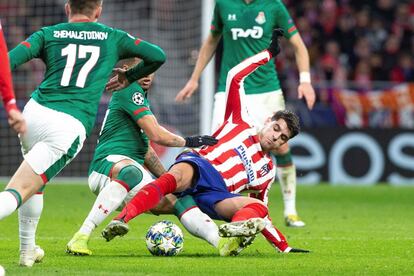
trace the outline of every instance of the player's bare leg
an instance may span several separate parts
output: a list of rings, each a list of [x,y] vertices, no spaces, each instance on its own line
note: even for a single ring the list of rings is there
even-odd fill
[[[18,208],[23,204],[22,209],[19,213],[19,223],[21,240],[20,257],[19,265],[31,267],[36,262],[40,262],[44,255],[44,251],[34,243],[34,238],[38,221],[40,217],[42,209],[41,206],[31,206],[37,202],[30,202],[33,201],[38,201],[37,198],[31,198],[43,185],[43,181],[41,177],[34,172],[28,163],[24,160],[9,182],[5,190],[0,193],[0,219],[2,219],[13,213]]]
[[[14,212],[18,207],[25,202],[43,186],[43,181],[41,177],[34,172],[28,163],[24,160],[11,179],[6,187],[5,191],[0,193],[0,220],[8,216]]]
[[[306,225],[299,217],[296,210],[296,168],[292,161],[292,158],[290,152],[289,145],[286,143],[279,148],[275,153],[276,160],[277,165],[276,170],[281,189],[284,205],[284,212],[285,222],[287,226],[294,227],[302,227]]]

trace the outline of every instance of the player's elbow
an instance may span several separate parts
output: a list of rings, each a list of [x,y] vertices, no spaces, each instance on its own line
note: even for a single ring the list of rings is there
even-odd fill
[[[159,64],[161,66],[164,62],[165,64],[166,59],[166,55],[164,51],[164,50],[159,47],[156,48],[158,48],[157,50],[157,54],[155,54],[153,58],[153,62]]]

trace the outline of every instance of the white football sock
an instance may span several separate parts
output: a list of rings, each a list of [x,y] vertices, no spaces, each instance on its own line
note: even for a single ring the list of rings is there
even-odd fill
[[[7,191],[2,191],[4,192],[0,192],[0,220],[8,216],[14,212],[18,206],[18,203],[15,197],[11,192]]]
[[[37,226],[43,209],[43,194],[35,194],[30,198],[18,209],[19,227],[20,250],[33,250],[36,244],[35,239]]]
[[[280,184],[282,194],[284,203],[284,216],[291,215],[297,215],[296,206],[296,168],[293,164],[292,166],[282,167],[276,167],[277,174]]]
[[[0,193],[0,220],[1,220],[10,215],[15,211],[18,205],[16,204],[18,204],[16,199],[12,193],[7,191],[4,191]]]
[[[99,194],[89,214],[85,220],[79,231],[79,232],[83,234],[90,235],[95,228],[100,224],[115,210],[120,206],[127,195],[127,190],[120,184],[115,181],[111,181],[108,185],[103,188]]]
[[[212,245],[217,248],[218,242],[220,238],[218,234],[218,227],[215,223],[209,216],[204,213],[197,207],[193,207],[185,212],[186,213],[181,214],[180,221],[187,230],[193,235],[200,238],[205,240]]]

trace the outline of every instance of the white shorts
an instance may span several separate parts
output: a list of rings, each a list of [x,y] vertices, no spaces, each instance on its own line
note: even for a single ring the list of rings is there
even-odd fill
[[[263,126],[267,118],[271,117],[277,111],[285,109],[285,103],[282,91],[280,89],[272,92],[257,94],[252,94],[246,95],[246,101],[248,104],[247,109],[249,114],[257,129],[260,130]],[[214,97],[214,103],[212,125],[212,132],[218,128],[222,123],[224,118],[226,101],[225,97],[226,93],[222,92],[217,92]]]
[[[133,161],[133,165],[135,166],[142,172],[143,176],[142,180],[139,184],[129,191],[120,208],[122,209],[124,205],[130,201],[142,187],[154,180],[149,172],[141,165],[132,159],[126,156],[120,155],[108,155],[105,159],[101,161],[101,166],[95,170],[90,173],[88,180],[89,187],[94,194],[98,195],[103,188],[111,182],[110,173],[110,169],[114,164],[126,159]]]
[[[78,154],[82,147],[86,137],[86,132],[82,123],[70,115],[42,106],[31,98],[24,108],[23,115],[27,124],[27,130],[25,134],[20,136],[21,148],[24,158],[36,174],[40,175],[45,183],[56,175]]]

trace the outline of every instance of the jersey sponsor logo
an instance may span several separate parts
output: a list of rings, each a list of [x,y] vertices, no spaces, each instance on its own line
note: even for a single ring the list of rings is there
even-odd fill
[[[263,34],[263,28],[259,26],[255,26],[251,29],[248,29],[244,30],[241,28],[233,28],[231,29],[232,35],[233,40],[237,40],[239,38],[246,38],[250,36],[251,37],[255,39],[259,39],[262,38]]]
[[[236,14],[228,14],[228,16],[227,20],[230,21],[237,21],[237,19]]]
[[[255,19],[256,22],[261,25],[265,23],[266,22],[265,13],[262,11],[260,11]]]
[[[135,92],[132,97],[132,101],[137,105],[140,105],[144,104],[144,96],[139,92]]]
[[[82,40],[105,40],[109,37],[107,32],[89,31],[76,31],[60,30],[58,31],[54,31],[52,35],[56,38],[68,38]]]
[[[242,162],[246,172],[248,181],[250,184],[255,178],[255,174],[253,168],[252,161],[247,155],[246,148],[242,145],[237,146],[239,147],[234,148],[234,149],[239,156]]]

